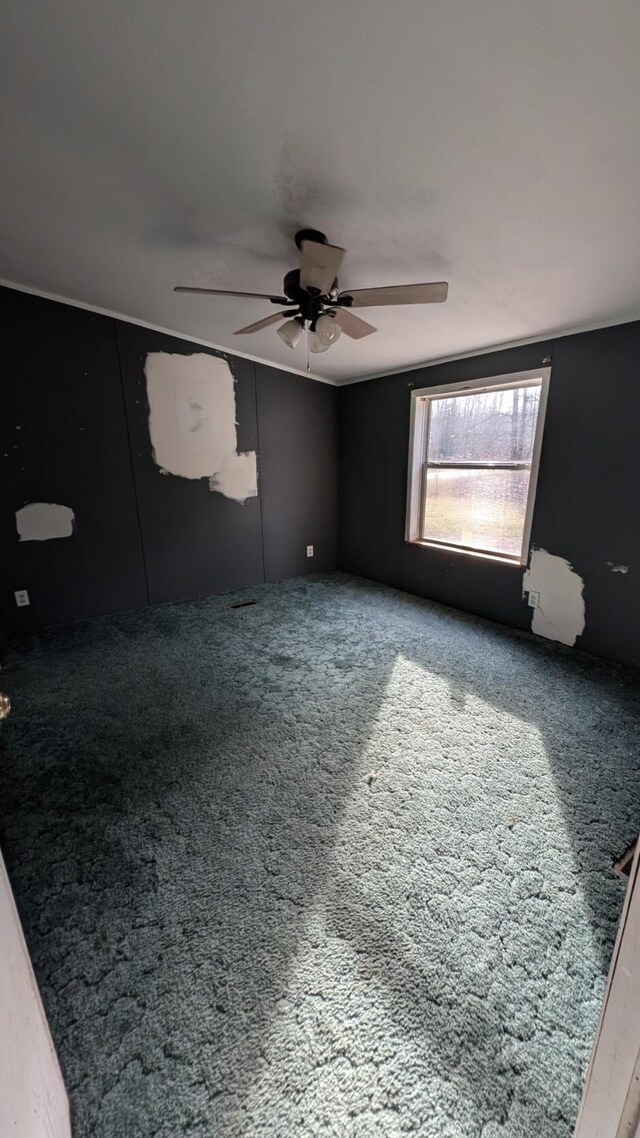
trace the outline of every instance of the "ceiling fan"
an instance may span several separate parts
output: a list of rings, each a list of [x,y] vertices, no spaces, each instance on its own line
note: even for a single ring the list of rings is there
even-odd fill
[[[337,274],[346,251],[340,247],[329,244],[325,235],[317,230],[303,229],[296,233],[295,242],[301,254],[300,268],[289,271],[283,281],[283,295],[275,295],[184,286],[173,288],[176,292],[263,299],[280,306],[287,305],[285,309],[237,330],[234,334],[241,335],[255,333],[288,317],[277,331],[281,339],[293,350],[299,342],[304,329],[309,326],[309,351],[324,352],[344,333],[352,339],[363,338],[377,331],[376,327],[351,312],[352,308],[444,302],[447,298],[448,282],[421,283],[339,291]]]

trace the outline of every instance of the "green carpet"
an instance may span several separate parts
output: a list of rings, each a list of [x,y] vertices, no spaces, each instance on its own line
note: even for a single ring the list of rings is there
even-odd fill
[[[2,843],[71,1099],[75,1138],[401,1138],[567,1138],[571,1135],[624,890],[610,866],[640,828],[639,677],[634,673],[385,588],[337,574],[87,622],[14,643],[5,655],[2,687],[11,693],[14,711],[2,730]],[[232,609],[231,601],[250,597],[256,605]]]

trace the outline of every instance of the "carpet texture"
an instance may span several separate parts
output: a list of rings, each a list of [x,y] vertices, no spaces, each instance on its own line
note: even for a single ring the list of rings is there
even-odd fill
[[[11,693],[14,711],[2,730],[2,843],[71,1100],[75,1138],[395,1138],[407,1134],[436,1138],[570,1138],[623,896],[610,865],[639,830],[638,675],[370,583],[336,575],[87,622],[14,643],[6,654],[2,686]],[[252,598],[256,605],[232,610],[231,601]]]

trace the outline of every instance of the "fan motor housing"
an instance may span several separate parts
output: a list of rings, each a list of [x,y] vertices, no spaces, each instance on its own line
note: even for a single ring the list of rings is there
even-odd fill
[[[313,330],[317,318],[325,309],[330,300],[317,292],[311,292],[301,287],[300,282],[300,269],[295,269],[290,271],[284,276],[283,290],[286,297],[297,305],[304,321],[309,321]],[[334,288],[337,287],[337,279],[334,283]]]

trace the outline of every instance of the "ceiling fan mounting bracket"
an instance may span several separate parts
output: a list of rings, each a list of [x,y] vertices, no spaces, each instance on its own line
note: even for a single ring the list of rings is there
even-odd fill
[[[308,241],[325,245],[329,243],[326,235],[319,231],[310,228],[306,228],[296,232],[294,239],[297,248],[301,250],[303,241]]]

